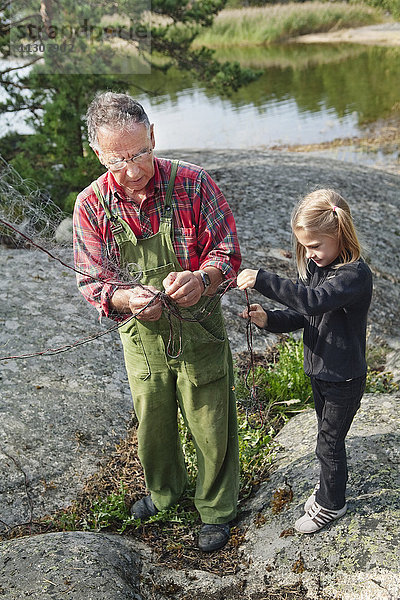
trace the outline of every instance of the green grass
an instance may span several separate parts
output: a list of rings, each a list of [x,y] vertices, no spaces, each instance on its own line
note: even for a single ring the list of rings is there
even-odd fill
[[[313,407],[313,401],[309,377],[305,375],[303,368],[303,342],[290,336],[279,343],[278,359],[267,368],[256,366],[254,383],[257,387],[257,402],[251,401],[249,388],[252,383],[252,376],[236,373],[235,390],[238,401],[238,422],[239,452],[241,469],[240,484],[240,502],[249,497],[254,487],[267,478],[273,461],[275,449],[274,437],[284,424],[293,416]],[[198,519],[192,503],[194,494],[197,471],[195,450],[190,433],[180,417],[179,425],[180,435],[188,472],[188,486],[183,502],[150,518],[147,523],[173,523],[192,528]],[[100,500],[94,502],[84,522],[84,529],[97,529],[112,528],[121,533],[128,528],[139,528],[140,522],[130,517],[127,507],[127,487],[120,483],[119,490]],[[372,367],[368,368],[366,393],[389,393],[398,389],[390,373],[383,371],[381,366],[383,358],[380,350],[378,360],[376,351],[370,350],[369,355]]]
[[[336,29],[369,25],[383,21],[383,14],[379,9],[361,4],[350,4],[342,2],[329,3],[319,2],[306,2],[302,3],[277,4],[260,7],[254,7],[235,9],[225,9],[217,15],[211,28],[204,31],[196,39],[194,43],[196,47],[204,46],[214,48],[241,46],[266,45],[284,41],[297,36],[309,33],[325,32]]]
[[[274,428],[280,427],[292,416],[312,406],[311,384],[303,369],[303,345],[301,340],[296,341],[292,336],[280,343],[278,360],[267,368],[261,367],[255,367],[255,378],[254,382],[257,388],[258,403],[263,407],[263,421],[268,423]],[[252,377],[250,373],[247,377],[237,376],[236,391],[239,403],[247,412],[251,401],[249,388],[252,384]]]

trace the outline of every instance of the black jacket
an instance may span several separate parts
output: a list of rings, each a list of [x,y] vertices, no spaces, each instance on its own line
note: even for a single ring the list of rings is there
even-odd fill
[[[367,315],[372,295],[372,274],[366,263],[360,258],[358,261],[337,268],[333,268],[337,261],[326,267],[319,268],[312,260],[308,266],[308,276],[306,281],[294,283],[290,279],[282,278],[270,272],[260,269],[256,277],[255,289],[265,296],[287,306],[286,310],[267,310],[268,318],[267,330],[275,333],[290,332],[304,327],[304,369],[307,374],[328,381],[342,381],[365,375],[367,369],[365,356]]]

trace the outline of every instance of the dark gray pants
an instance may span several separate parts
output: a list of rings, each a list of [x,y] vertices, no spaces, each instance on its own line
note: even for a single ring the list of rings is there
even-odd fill
[[[316,495],[316,502],[327,509],[338,510],[344,507],[346,486],[348,475],[345,439],[358,408],[365,389],[366,376],[347,381],[337,382],[330,382],[311,377],[311,382],[318,423],[318,432],[316,454],[320,464],[320,488]]]

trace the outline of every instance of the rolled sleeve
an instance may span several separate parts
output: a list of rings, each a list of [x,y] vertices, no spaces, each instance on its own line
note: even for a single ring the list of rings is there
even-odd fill
[[[198,243],[200,251],[199,263],[201,269],[210,266],[220,269],[225,279],[235,279],[241,263],[241,256],[235,221],[229,205],[224,196],[216,184],[206,172],[202,170],[199,175],[197,192],[201,205],[199,224]]]
[[[120,321],[124,315],[118,315],[110,309],[110,300],[118,286],[118,272],[111,268],[111,263],[107,258],[108,252],[107,245],[100,235],[95,215],[85,200],[78,196],[75,206],[73,220],[74,255],[77,283],[78,288],[86,300],[95,307],[99,314],[99,319],[103,316],[112,318]]]

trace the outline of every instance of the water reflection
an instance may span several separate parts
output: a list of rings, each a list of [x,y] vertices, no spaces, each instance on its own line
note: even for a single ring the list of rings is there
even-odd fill
[[[322,140],[330,141],[336,138],[357,134],[357,114],[351,114],[339,118],[333,110],[321,105],[318,111],[300,111],[295,99],[270,100],[260,107],[250,104],[235,107],[224,101],[215,102],[199,89],[196,94],[182,92],[173,103],[167,101],[160,105],[150,107],[149,112],[151,120],[155,122],[157,145],[160,149],[175,148],[231,148],[266,147],[275,144],[316,143]]]
[[[146,94],[138,94],[134,87],[131,91],[146,105],[152,120],[157,124],[158,148],[208,148],[269,146],[275,144],[311,144],[359,134],[364,124],[389,116],[394,106],[400,102],[400,49],[353,45],[301,45],[297,44],[267,48],[231,49],[228,54],[218,52],[218,58],[237,60],[243,65],[264,70],[263,75],[255,82],[224,99],[192,81],[188,76],[172,71],[166,76],[155,72],[134,81],[145,89],[162,91],[162,95],[152,99]]]
[[[359,136],[364,125],[389,116],[395,107],[400,108],[400,48],[390,48],[344,44],[336,45],[318,45],[292,44],[258,48],[234,48],[218,51],[217,57],[222,60],[237,60],[244,66],[260,69],[264,72],[258,80],[232,94],[229,98],[224,98],[194,81],[190,75],[172,69],[165,74],[154,69],[150,74],[126,78],[131,93],[146,106],[151,120],[155,123],[158,149],[192,148],[197,149],[264,147],[280,144],[311,144],[330,141],[342,137]],[[10,129],[26,133],[31,130],[13,115]],[[1,117],[2,130],[6,132],[6,116]]]

